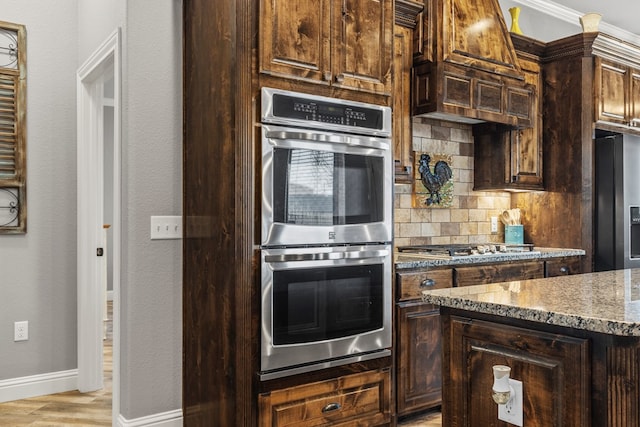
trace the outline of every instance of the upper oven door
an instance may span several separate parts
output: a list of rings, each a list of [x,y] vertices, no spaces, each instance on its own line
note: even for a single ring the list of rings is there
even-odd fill
[[[390,142],[387,138],[369,137],[267,125],[262,125],[262,215],[261,246],[315,245],[390,242],[392,238],[392,165]]]

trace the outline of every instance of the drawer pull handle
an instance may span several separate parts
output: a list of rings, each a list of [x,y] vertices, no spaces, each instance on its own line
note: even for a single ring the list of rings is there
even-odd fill
[[[328,403],[322,410],[322,412],[325,413],[334,411],[339,410],[341,409],[341,405],[338,403]]]
[[[562,266],[560,269],[560,273],[564,274],[568,274],[569,272],[569,268],[566,266]]]
[[[434,279],[432,279],[428,278],[421,282],[420,287],[421,288],[433,287],[436,283]]]

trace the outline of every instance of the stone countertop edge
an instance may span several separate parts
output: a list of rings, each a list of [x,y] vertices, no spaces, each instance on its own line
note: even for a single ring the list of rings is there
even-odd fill
[[[539,248],[535,247],[533,252],[512,253],[485,255],[462,256],[451,259],[430,259],[413,256],[409,253],[394,253],[394,261],[396,270],[436,267],[441,267],[463,265],[469,265],[485,263],[531,260],[542,260],[554,258],[559,258],[571,256],[581,256],[585,255],[585,251],[581,249],[543,248]]]
[[[618,336],[640,337],[640,269],[628,269],[549,278],[507,282],[427,291],[423,291],[423,301],[431,304],[474,312],[505,317]]]

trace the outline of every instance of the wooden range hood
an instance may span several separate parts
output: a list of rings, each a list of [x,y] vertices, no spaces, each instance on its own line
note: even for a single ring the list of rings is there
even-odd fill
[[[421,51],[414,61],[412,106],[414,115],[469,123],[494,122],[522,128],[532,126],[534,114],[533,110],[536,88],[526,82],[497,0],[425,0],[424,20]]]

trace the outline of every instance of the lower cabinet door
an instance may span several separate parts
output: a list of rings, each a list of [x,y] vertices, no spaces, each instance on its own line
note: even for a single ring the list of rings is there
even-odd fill
[[[510,378],[521,381],[523,389],[524,425],[528,427],[591,427],[590,412],[591,401],[589,392],[591,381],[589,340],[462,317],[448,316],[443,319],[445,326],[445,357],[446,362],[445,401],[443,405],[443,422],[450,426],[471,427],[504,426],[511,425],[497,420],[498,409],[492,398],[493,373],[491,368],[496,365],[508,365],[511,369]]]
[[[397,415],[401,416],[440,405],[442,396],[442,369],[441,344],[442,338],[440,317],[438,307],[420,302],[410,302],[397,305],[397,384],[396,392],[397,398]]]
[[[391,421],[391,375],[389,367],[381,370],[369,371],[270,392],[259,395],[259,427],[302,426],[306,427],[323,426],[358,427],[386,425]]]

